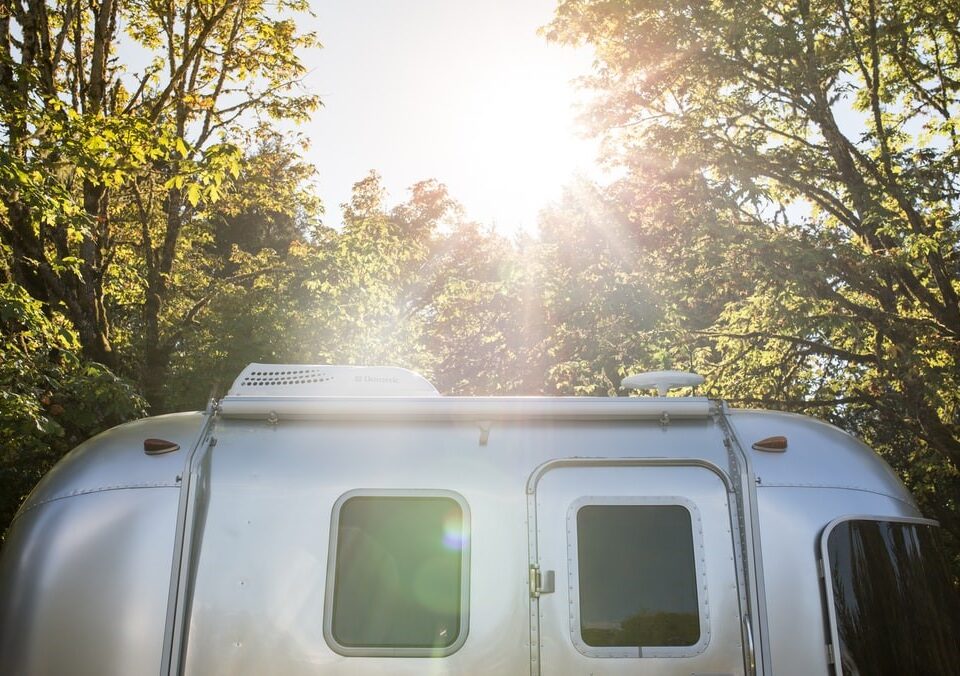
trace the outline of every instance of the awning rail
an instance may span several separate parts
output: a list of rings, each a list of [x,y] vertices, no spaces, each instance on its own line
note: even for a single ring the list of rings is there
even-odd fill
[[[621,420],[652,419],[665,420],[707,418],[720,413],[720,404],[707,398],[679,397],[366,397],[272,397],[226,396],[218,404],[220,416],[226,418],[265,419],[275,420],[302,419],[368,420],[374,419],[401,420],[515,420],[538,419],[571,420]]]

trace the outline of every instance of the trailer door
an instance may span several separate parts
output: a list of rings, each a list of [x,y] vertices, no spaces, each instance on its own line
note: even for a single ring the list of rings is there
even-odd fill
[[[531,672],[546,674],[744,674],[745,654],[730,512],[728,482],[721,470],[705,463],[645,459],[580,459],[549,462],[531,478],[528,491],[531,513],[530,581],[531,609]]]

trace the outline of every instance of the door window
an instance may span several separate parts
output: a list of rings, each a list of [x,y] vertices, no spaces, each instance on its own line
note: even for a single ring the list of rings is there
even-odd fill
[[[688,656],[702,651],[705,646],[705,585],[697,565],[698,551],[702,546],[695,537],[695,507],[680,498],[657,504],[588,498],[577,502],[571,510],[569,534],[576,554],[576,567],[571,573],[572,634],[575,643],[583,654],[600,657]]]

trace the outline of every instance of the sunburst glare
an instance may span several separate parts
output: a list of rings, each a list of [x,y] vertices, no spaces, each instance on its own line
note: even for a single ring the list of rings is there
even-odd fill
[[[338,205],[348,200],[352,183],[374,168],[380,172],[392,197],[400,199],[409,185],[424,178],[437,177],[449,186],[452,195],[463,203],[469,216],[509,234],[533,231],[539,209],[559,195],[561,186],[577,173],[593,173],[596,144],[580,135],[577,119],[580,97],[574,79],[589,72],[590,53],[550,44],[536,31],[550,20],[554,0],[470,4],[433,0],[419,3],[383,2],[337,3],[316,7],[326,42],[309,85],[323,97],[325,106],[304,131],[313,140],[313,160],[320,170],[319,185],[327,210],[326,223],[337,226],[340,215]]]

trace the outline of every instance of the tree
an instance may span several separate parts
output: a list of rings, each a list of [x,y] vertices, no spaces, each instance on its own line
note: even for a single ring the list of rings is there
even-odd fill
[[[0,534],[5,530],[24,497],[61,456],[81,441],[107,428],[143,414],[144,403],[131,384],[116,377],[101,365],[84,361],[79,355],[78,340],[67,319],[58,312],[48,316],[43,305],[15,283],[1,282],[0,287]]]
[[[593,45],[598,59],[589,83],[599,94],[590,119],[605,136],[609,158],[625,168],[625,177],[610,190],[649,253],[648,260],[673,296],[673,338],[682,338],[676,361],[707,371],[714,390],[735,400],[821,413],[863,435],[893,461],[930,514],[937,516],[960,544],[960,283],[958,279],[958,96],[960,89],[960,8],[956,4],[890,0],[700,2],[565,0],[547,31],[552,39]]]
[[[304,311],[299,317],[301,323],[291,333],[300,344],[290,352],[303,361],[325,363],[391,363],[416,368],[420,362],[418,355],[419,325],[410,314],[421,281],[418,272],[427,260],[434,223],[434,214],[425,214],[423,219],[409,218],[405,221],[393,215],[386,205],[386,193],[378,174],[372,172],[354,185],[351,201],[344,205],[342,228],[318,230],[302,283]]]
[[[134,305],[140,310],[138,324],[126,331],[144,337],[135,371],[150,401],[162,409],[162,385],[172,350],[182,331],[166,305],[180,289],[177,266],[199,234],[202,208],[220,199],[226,181],[240,172],[239,124],[264,116],[302,121],[317,104],[317,97],[297,91],[296,83],[305,71],[297,53],[317,43],[313,35],[298,33],[291,15],[308,8],[304,0],[179,0],[164,3],[129,0],[103,0],[91,3],[0,0],[0,236],[11,252],[10,268],[17,283],[51,308],[61,308],[77,330],[84,356],[113,368],[135,368],[118,357],[113,334],[115,313]],[[122,51],[140,53],[146,66],[133,74],[115,57]]]
[[[644,336],[657,326],[659,297],[651,290],[648,271],[638,264],[640,253],[629,223],[617,207],[595,187],[583,181],[577,181],[566,189],[561,201],[541,213],[538,249],[538,287],[543,299],[543,336],[538,347],[543,353],[542,361],[546,367],[543,380],[545,391],[553,394],[601,396],[618,395],[621,380],[640,365],[649,366],[661,359]]]
[[[299,148],[277,134],[269,134],[243,158],[239,175],[225,189],[221,199],[196,219],[202,236],[196,239],[189,253],[180,260],[179,286],[167,301],[167,314],[179,318],[180,332],[172,342],[169,370],[163,384],[162,398],[169,410],[201,409],[209,397],[222,395],[234,377],[250,362],[294,361],[298,358],[289,352],[298,344],[293,329],[307,310],[300,286],[321,254],[313,243],[324,239],[319,221],[322,208],[314,194],[313,169],[299,158]],[[171,328],[167,339],[175,338]]]
[[[540,336],[541,318],[540,295],[533,285],[535,262],[524,259],[510,241],[475,223],[464,220],[439,236],[434,248],[433,260],[427,273],[426,292],[416,313],[423,325],[422,340],[428,361],[431,380],[444,394],[467,395],[519,394],[529,391],[531,374],[536,373],[536,351],[531,348]],[[543,381],[538,379],[535,386],[539,389]]]

